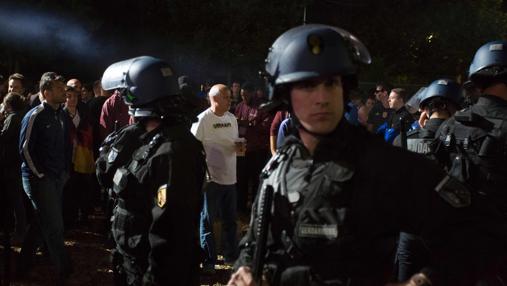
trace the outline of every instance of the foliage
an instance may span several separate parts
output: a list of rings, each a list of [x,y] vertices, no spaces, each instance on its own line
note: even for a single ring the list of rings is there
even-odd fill
[[[13,46],[3,41],[0,34],[0,56],[16,58],[14,63],[10,60],[5,61],[2,69],[39,72],[49,66],[64,72],[87,73],[96,79],[106,66],[114,61],[143,54],[149,54],[169,59],[180,73],[186,73],[199,80],[209,77],[222,81],[229,81],[233,78],[250,79],[263,67],[268,47],[281,32],[302,23],[304,7],[307,7],[307,22],[330,24],[347,29],[360,38],[370,50],[373,58],[373,64],[363,69],[361,79],[367,81],[387,80],[396,84],[411,83],[425,84],[437,77],[447,76],[464,78],[474,52],[479,46],[488,41],[500,38],[507,34],[507,18],[502,0],[353,0],[247,0],[243,1],[231,0],[204,1],[200,0],[121,0],[99,1],[95,0],[49,1],[16,1],[26,10],[38,10],[72,19],[82,25],[90,35],[90,51],[97,49],[94,60],[77,58],[64,48],[58,47],[42,53],[34,48],[38,45]]]

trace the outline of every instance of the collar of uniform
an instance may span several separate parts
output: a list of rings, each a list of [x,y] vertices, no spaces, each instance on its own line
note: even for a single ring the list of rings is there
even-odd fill
[[[162,133],[165,138],[174,138],[172,139],[180,138],[184,136],[189,134],[189,130],[182,124],[172,125],[168,125],[163,122],[161,122],[161,124],[157,127],[149,132],[145,132],[140,138],[142,140],[148,140],[150,139],[158,133]],[[142,123],[137,123],[140,124]]]
[[[161,128],[165,138],[172,139],[176,139],[185,137],[189,135],[190,134],[191,135],[190,131],[186,126],[185,124],[181,124],[181,123],[173,125],[168,125],[164,123],[162,123]]]
[[[161,124],[152,130],[148,132],[143,133],[140,137],[141,142],[142,141],[149,140],[155,135],[160,132],[160,131],[162,124]],[[141,124],[143,123],[139,123],[137,124]]]
[[[344,161],[353,162],[355,154],[353,144],[350,143],[357,134],[356,131],[360,128],[351,126],[343,117],[336,129],[328,135],[322,136],[320,137],[320,141],[317,146],[312,159],[316,162],[335,161]],[[308,151],[299,137],[292,135],[285,138],[283,146],[288,146],[294,144],[300,145],[301,151],[301,158],[306,159],[311,157]]]
[[[480,96],[476,104],[479,105],[492,105],[503,106],[507,107],[507,101],[506,101],[502,99],[497,96],[485,94]]]

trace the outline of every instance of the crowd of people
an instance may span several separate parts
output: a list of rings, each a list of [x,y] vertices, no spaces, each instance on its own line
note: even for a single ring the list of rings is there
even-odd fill
[[[165,60],[143,56],[112,64],[95,83],[82,85],[78,78],[67,80],[53,71],[42,74],[37,93],[26,93],[23,74],[12,73],[2,85],[0,152],[2,190],[0,194],[2,232],[9,232],[22,246],[15,272],[23,275],[31,270],[36,249],[43,246],[49,254],[62,284],[74,271],[64,244],[65,231],[86,222],[94,207],[103,207],[113,223],[108,228],[115,245],[112,262],[116,285],[197,285],[199,275],[214,275],[218,252],[221,248],[225,263],[235,268],[228,285],[382,285],[390,282],[402,285],[504,285],[507,250],[507,168],[507,41],[491,42],[479,49],[470,68],[470,80],[464,87],[452,79],[438,78],[411,97],[407,90],[381,82],[365,93],[357,92],[357,65],[371,62],[366,47],[345,31],[324,25],[302,25],[282,34],[270,48],[266,64],[268,90],[249,81],[211,84],[198,91],[187,76],[178,77]],[[245,237],[240,241],[237,217],[251,220]],[[221,235],[216,234],[216,222],[221,222]]]

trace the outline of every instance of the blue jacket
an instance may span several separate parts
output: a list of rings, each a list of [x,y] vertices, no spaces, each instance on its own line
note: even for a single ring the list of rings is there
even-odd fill
[[[44,102],[30,110],[23,118],[21,125],[19,148],[22,160],[21,170],[22,176],[27,177],[33,175],[41,178],[45,176],[53,177],[58,177],[64,172],[68,172],[70,169],[72,146],[69,135],[67,114],[61,108],[54,110],[51,106]]]

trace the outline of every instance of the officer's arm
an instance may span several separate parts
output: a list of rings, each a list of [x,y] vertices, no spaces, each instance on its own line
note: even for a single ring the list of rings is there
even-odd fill
[[[496,251],[503,247],[505,237],[493,235],[495,224],[488,220],[488,214],[490,208],[480,209],[485,200],[473,196],[458,182],[449,178],[434,162],[424,159],[416,158],[418,154],[410,154],[412,163],[418,165],[408,176],[409,188],[405,189],[404,208],[404,215],[406,226],[403,230],[421,235],[431,255],[431,260],[422,271],[434,285],[463,285],[464,273],[468,273],[467,279],[477,274],[479,269],[487,269],[483,267],[495,267],[487,264],[497,255]]]
[[[154,196],[155,200],[152,212],[153,221],[149,233],[149,241],[151,248],[149,255],[149,268],[145,276],[146,285],[193,285],[188,279],[196,279],[199,268],[200,249],[198,242],[199,215],[200,211],[202,194],[201,190],[204,172],[196,174],[195,167],[195,158],[189,158],[188,151],[183,149],[180,156],[161,156],[159,160],[150,167],[151,170],[157,170],[160,178],[160,172],[168,173],[167,185],[162,185],[157,188]],[[186,154],[184,159],[182,153]]]
[[[192,124],[191,128],[191,132],[198,140],[202,142],[204,139],[204,130],[203,125],[204,123],[200,120]]]

